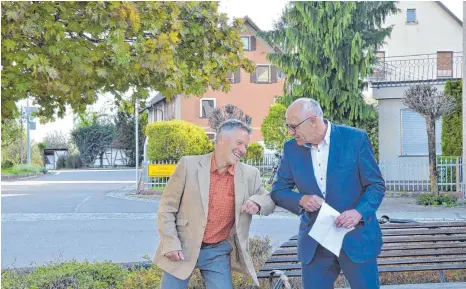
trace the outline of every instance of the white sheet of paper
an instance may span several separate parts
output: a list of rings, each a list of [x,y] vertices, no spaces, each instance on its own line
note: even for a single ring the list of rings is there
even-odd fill
[[[344,237],[346,234],[354,229],[354,227],[349,229],[343,228],[337,228],[334,223],[340,213],[326,203],[324,202],[321,207],[318,215],[315,222],[310,230],[309,235],[313,238],[320,244],[327,249],[339,257]]]

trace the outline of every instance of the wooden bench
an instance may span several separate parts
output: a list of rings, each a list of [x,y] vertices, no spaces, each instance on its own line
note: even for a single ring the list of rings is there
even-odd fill
[[[445,282],[444,270],[466,269],[466,222],[432,222],[414,223],[390,223],[381,225],[384,243],[381,254],[378,258],[379,273],[392,272],[433,271],[440,271],[440,281]],[[284,284],[283,275],[287,277],[301,277],[301,265],[297,258],[297,236],[293,236],[290,240],[282,244],[265,263],[258,273],[258,278],[268,278],[270,282],[270,288],[280,288]],[[276,279],[282,275],[282,279]]]

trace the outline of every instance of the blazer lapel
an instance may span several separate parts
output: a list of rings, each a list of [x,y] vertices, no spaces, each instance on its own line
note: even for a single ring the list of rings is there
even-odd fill
[[[211,153],[203,157],[199,163],[198,172],[199,187],[202,203],[205,216],[207,219],[208,213],[209,202],[210,180],[210,174],[212,155]]]
[[[332,130],[330,136],[330,144],[327,171],[326,194],[327,196],[330,191],[330,186],[336,181],[338,176],[337,169],[341,146],[340,133],[337,126],[332,123]]]
[[[235,167],[234,183],[235,197],[235,221],[236,227],[238,226],[241,207],[244,201],[245,193],[244,173],[242,168],[242,164],[241,163],[237,163]]]
[[[298,147],[300,148],[301,154],[298,158],[298,163],[302,163],[304,166],[302,172],[310,172],[310,176],[304,176],[304,178],[307,178],[310,182],[310,184],[311,190],[315,190],[323,199],[323,195],[318,185],[313,167],[312,158],[311,148],[309,144],[309,147],[305,146]]]

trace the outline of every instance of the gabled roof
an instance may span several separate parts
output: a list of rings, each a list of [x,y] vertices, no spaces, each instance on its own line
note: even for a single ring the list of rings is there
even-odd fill
[[[462,20],[460,19],[449,9],[440,1],[436,1],[437,4],[448,14],[459,24],[462,26],[463,24]]]
[[[262,30],[258,27],[256,23],[254,23],[250,17],[246,15],[246,16],[243,17],[244,23],[248,23],[256,32],[261,32]],[[278,50],[278,52],[282,52],[281,48],[278,46],[265,40],[266,39],[260,38],[264,41],[274,49]]]

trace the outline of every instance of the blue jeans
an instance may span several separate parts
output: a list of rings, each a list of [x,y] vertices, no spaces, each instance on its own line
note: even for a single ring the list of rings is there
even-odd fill
[[[207,289],[233,289],[232,283],[231,268],[230,254],[232,250],[232,247],[229,241],[224,241],[214,245],[208,245],[201,249],[195,268],[198,268],[200,271]],[[189,285],[190,276],[185,280],[179,279],[166,272],[163,272],[161,285],[161,289],[184,289]]]
[[[302,264],[302,279],[303,289],[334,289],[334,283],[339,275],[341,270],[350,284],[350,288],[361,289],[376,289],[380,288],[377,263],[376,258],[363,263],[356,263],[352,262],[342,248],[339,258],[325,248],[318,244],[314,257],[309,264]]]

